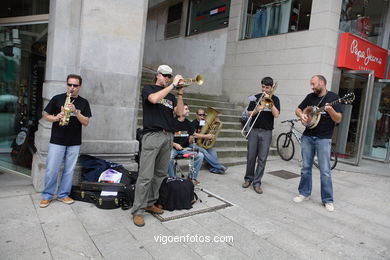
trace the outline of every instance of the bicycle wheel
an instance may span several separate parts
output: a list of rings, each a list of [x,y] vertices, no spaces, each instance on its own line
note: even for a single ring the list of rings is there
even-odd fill
[[[294,155],[295,151],[295,148],[294,143],[291,137],[291,133],[282,133],[278,136],[277,141],[277,151],[279,155],[283,160],[288,161],[292,159]]]
[[[331,170],[333,170],[336,166],[338,161],[337,156],[337,154],[334,149],[332,145],[331,150],[331,154],[330,158]],[[319,169],[319,165],[317,156],[315,156],[313,164]]]

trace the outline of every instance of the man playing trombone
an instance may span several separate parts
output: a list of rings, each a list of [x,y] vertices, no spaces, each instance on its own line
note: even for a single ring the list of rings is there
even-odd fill
[[[264,173],[267,158],[272,138],[272,131],[274,127],[274,118],[278,117],[280,113],[280,102],[278,97],[272,94],[274,93],[276,87],[271,77],[264,77],[261,82],[261,93],[255,95],[255,100],[250,102],[247,109],[248,120],[250,120],[249,126],[251,127],[247,135],[248,142],[247,143],[247,165],[244,179],[245,181],[242,185],[243,188],[247,188],[252,184],[253,187],[256,193],[261,194],[263,193],[261,186],[261,180]],[[256,164],[256,158],[257,160],[257,167]]]

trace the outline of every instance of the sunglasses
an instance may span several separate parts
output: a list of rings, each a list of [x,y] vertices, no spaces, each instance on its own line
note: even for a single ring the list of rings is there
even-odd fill
[[[172,75],[170,74],[160,74],[164,77],[172,78]]]
[[[71,86],[75,87],[79,87],[81,85],[77,84],[73,84],[67,83],[67,86],[71,87]]]
[[[196,114],[200,116],[205,116],[207,114]]]

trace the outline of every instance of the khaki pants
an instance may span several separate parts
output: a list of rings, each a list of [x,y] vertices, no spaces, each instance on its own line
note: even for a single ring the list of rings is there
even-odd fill
[[[163,179],[168,176],[168,169],[173,140],[173,134],[169,132],[160,131],[158,132],[151,132],[144,135],[142,139],[142,148],[140,160],[140,165],[139,176],[137,180],[135,192],[135,197],[132,209],[132,214],[142,214],[145,207],[152,206],[157,200],[159,196],[159,189]]]

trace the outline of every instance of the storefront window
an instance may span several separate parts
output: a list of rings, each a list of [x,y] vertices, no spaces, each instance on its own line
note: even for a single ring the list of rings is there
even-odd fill
[[[388,7],[388,0],[343,0],[341,13],[340,20],[340,30],[344,32],[349,32],[369,41],[374,44],[381,46],[384,29],[385,14],[386,15]]]
[[[45,14],[49,13],[49,0],[14,0],[10,1],[0,1],[0,18],[14,17],[19,16],[25,16],[32,15]]]
[[[230,0],[212,0],[214,1],[206,0],[191,0],[189,7],[189,13],[187,35],[192,35],[213,30],[224,28],[228,26],[229,16]]]
[[[242,39],[245,39],[261,37],[310,29],[309,28],[310,18],[311,14],[312,0],[283,0],[279,1],[265,0],[247,0],[244,15],[244,24]]]
[[[27,173],[22,169],[27,169],[31,168],[32,153],[34,149],[33,142],[34,133],[37,127],[42,111],[42,86],[45,68],[48,24],[39,24],[8,26],[0,26],[0,133],[0,166],[11,168],[18,167],[15,170]]]

